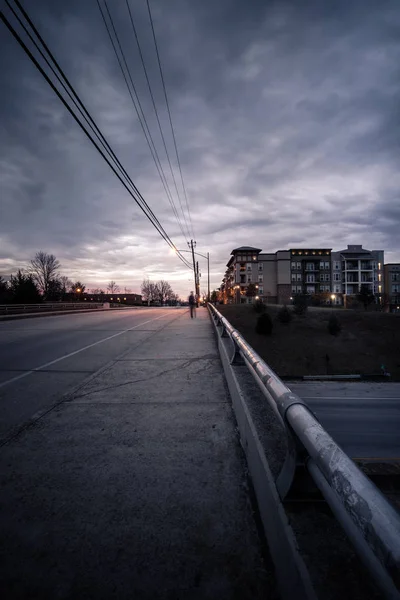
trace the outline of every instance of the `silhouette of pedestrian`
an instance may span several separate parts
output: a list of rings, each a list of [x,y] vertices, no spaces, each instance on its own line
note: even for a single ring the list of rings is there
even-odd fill
[[[196,299],[193,293],[193,291],[191,291],[191,292],[188,299],[190,311],[190,314],[191,318],[196,317]]]

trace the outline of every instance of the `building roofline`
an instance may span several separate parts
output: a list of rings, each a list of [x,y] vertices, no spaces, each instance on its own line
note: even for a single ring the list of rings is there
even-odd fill
[[[261,249],[248,246],[241,246],[243,247],[236,248],[232,250],[231,255],[237,252],[243,252],[247,251],[252,252],[256,252],[260,253],[262,251]]]

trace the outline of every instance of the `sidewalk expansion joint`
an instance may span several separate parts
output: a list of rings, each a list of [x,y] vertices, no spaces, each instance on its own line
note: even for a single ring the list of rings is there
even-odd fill
[[[189,359],[185,362],[170,369],[155,373],[154,375],[142,378],[119,383],[93,390],[93,389],[83,394],[78,395],[71,398],[73,400],[85,397],[91,394],[110,390],[114,390],[118,388],[143,382],[151,381],[151,380],[159,378],[166,374],[182,369],[182,370],[189,366],[193,363],[198,361],[197,357],[192,359]],[[195,373],[196,375],[205,371],[209,369],[214,363],[208,363],[200,369]]]

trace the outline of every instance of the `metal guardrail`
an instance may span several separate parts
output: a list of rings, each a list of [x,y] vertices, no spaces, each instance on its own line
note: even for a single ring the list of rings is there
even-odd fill
[[[287,454],[281,471],[276,481],[276,487],[282,501],[291,488],[301,452],[303,463],[348,537],[357,553],[386,598],[400,598],[400,515],[372,482],[355,464],[324,429],[304,401],[290,390],[277,375],[250,346],[241,335],[213,305],[209,304],[210,311],[221,330],[221,337],[229,337],[233,344],[231,364],[246,364],[261,390],[284,427],[287,437]]]
[[[59,302],[55,303],[29,304],[20,304],[0,305],[0,315],[17,314],[21,314],[29,312],[41,312],[61,310],[73,310],[91,308],[98,308],[103,307],[103,303],[82,302],[78,303],[64,303]]]

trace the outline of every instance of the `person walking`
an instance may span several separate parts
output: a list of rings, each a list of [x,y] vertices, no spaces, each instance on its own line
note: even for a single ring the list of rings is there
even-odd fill
[[[196,299],[193,293],[193,291],[191,291],[191,292],[188,299],[190,311],[190,314],[191,318],[196,317]]]

